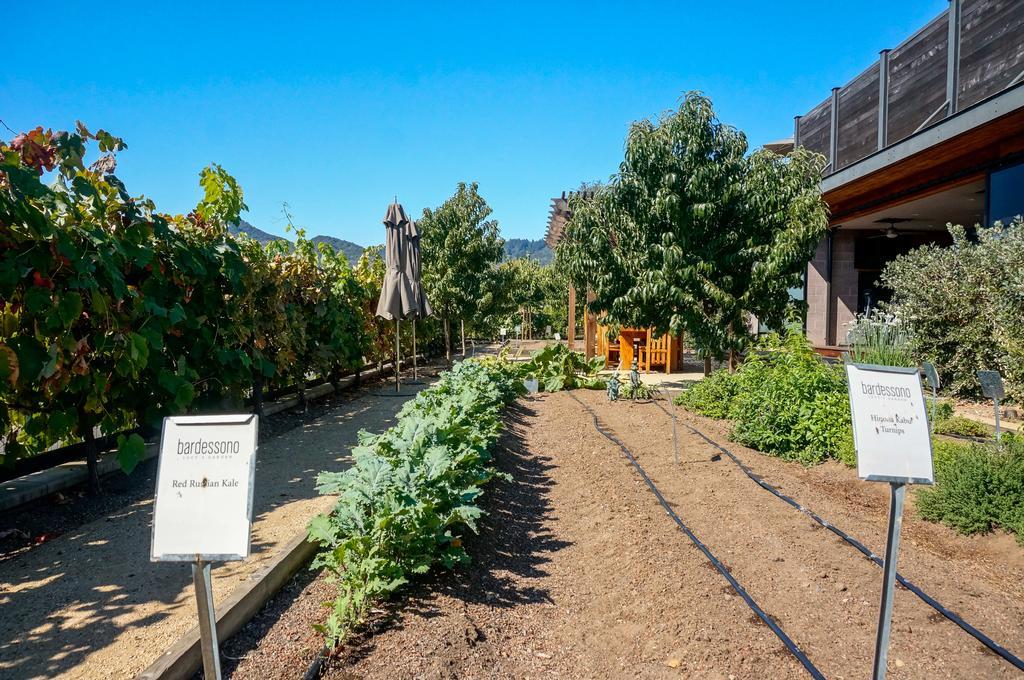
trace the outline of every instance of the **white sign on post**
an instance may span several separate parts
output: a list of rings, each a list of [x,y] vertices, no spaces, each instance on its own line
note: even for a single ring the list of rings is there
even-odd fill
[[[151,553],[151,561],[224,561],[245,559],[249,555],[252,502],[258,433],[258,419],[254,414],[236,415],[184,416],[164,418],[157,479]]]
[[[856,450],[859,477],[866,480],[901,483],[931,484],[934,480],[931,438],[924,397],[918,370],[911,368],[847,364],[846,368],[848,379],[853,431]]]

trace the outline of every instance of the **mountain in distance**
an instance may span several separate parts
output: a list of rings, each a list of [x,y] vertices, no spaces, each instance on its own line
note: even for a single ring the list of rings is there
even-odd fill
[[[349,241],[330,236],[322,235],[318,235],[310,240],[315,243],[324,243],[331,247],[337,252],[342,252],[346,257],[351,265],[355,266],[365,249],[364,247]]]
[[[263,231],[244,220],[239,220],[238,225],[228,225],[228,231],[233,235],[238,235],[243,233],[262,244],[267,244],[276,240],[287,240],[282,237],[276,236]]]
[[[309,239],[314,243],[324,243],[331,247],[337,252],[342,252],[351,265],[355,265],[364,251],[364,247],[346,240],[324,235],[319,235]],[[261,230],[244,220],[240,220],[237,225],[229,226],[228,230],[231,234],[236,235],[243,233],[262,244],[266,244],[278,240],[289,240],[283,237],[273,235]]]
[[[544,239],[526,239],[514,238],[505,240],[505,251],[506,259],[511,259],[528,257],[536,260],[542,265],[548,265],[554,260],[554,253],[547,245]]]

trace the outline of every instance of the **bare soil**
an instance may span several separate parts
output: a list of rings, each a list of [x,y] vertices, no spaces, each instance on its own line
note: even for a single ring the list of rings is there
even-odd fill
[[[326,678],[644,677],[763,678],[806,677],[806,672],[669,518],[616,446],[596,432],[589,415],[566,393],[528,397],[509,410],[508,428],[497,453],[498,465],[515,479],[489,487],[482,533],[466,543],[475,562],[461,572],[440,572],[382,608],[362,633],[325,666]],[[828,678],[869,678],[882,571],[837,537],[756,485],[725,457],[684,428],[679,428],[680,464],[674,462],[671,419],[651,403],[608,403],[601,392],[576,392],[637,457],[678,514]],[[918,518],[911,502],[903,528],[900,572],[1016,654],[1024,654],[1024,551],[1006,534],[969,539]],[[680,412],[680,417],[726,445],[765,479],[879,552],[883,552],[888,487],[859,481],[853,471],[834,463],[807,469],[728,443],[722,424]],[[225,648],[235,678],[295,678],[316,658],[321,640],[308,626],[326,615],[322,603],[334,595],[324,579],[304,575]],[[1021,674],[903,588],[897,590],[889,671],[890,678],[1003,678]]]

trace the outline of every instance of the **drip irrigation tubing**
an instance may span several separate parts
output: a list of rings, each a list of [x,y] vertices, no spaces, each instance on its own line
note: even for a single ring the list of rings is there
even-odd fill
[[[602,428],[594,411],[570,392],[566,393],[590,414],[593,420],[594,426],[599,433],[618,447],[644,480],[665,511],[689,539],[696,545],[715,568],[729,583],[758,617],[766,624],[815,680],[825,680],[825,677],[774,620],[765,613],[724,565],[696,536],[671,507],[652,480],[627,447],[614,435]]]
[[[747,476],[759,486],[799,511],[849,544],[878,566],[883,568],[884,560],[869,549],[865,545],[797,501],[783,493],[757,475],[734,454],[696,428],[684,422],[686,428],[732,460]],[[952,611],[947,608],[916,585],[897,572],[896,577],[898,582],[947,619],[954,623],[991,651],[1018,669],[1024,671],[1024,661],[997,643]],[[652,402],[667,415],[672,416],[657,400]]]

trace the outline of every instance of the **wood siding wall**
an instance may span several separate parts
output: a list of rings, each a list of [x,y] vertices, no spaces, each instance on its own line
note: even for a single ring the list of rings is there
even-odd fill
[[[891,52],[889,62],[889,100],[887,138],[888,144],[894,144],[913,134],[946,100],[948,23],[945,13],[934,20],[912,38]],[[943,120],[945,112],[941,112],[932,119],[933,123]]]
[[[879,64],[876,63],[840,91],[838,105],[838,128],[836,170],[841,169],[877,150],[879,81]]]
[[[1020,0],[964,0],[962,8],[958,108],[963,109],[991,96],[1008,87],[1024,70],[1024,3]]]
[[[994,96],[1012,86],[1024,86],[1024,0],[960,0],[959,48],[954,81],[957,112]],[[888,53],[886,126],[885,145],[890,146],[947,118],[953,109],[947,87],[949,64],[949,13],[948,9]],[[822,154],[831,162],[825,174],[837,172],[878,151],[880,60],[839,90],[835,158],[831,158],[831,97],[797,120],[795,143]]]
[[[827,158],[830,151],[831,103],[830,98],[817,106],[801,118],[798,124],[796,144],[821,154]]]

